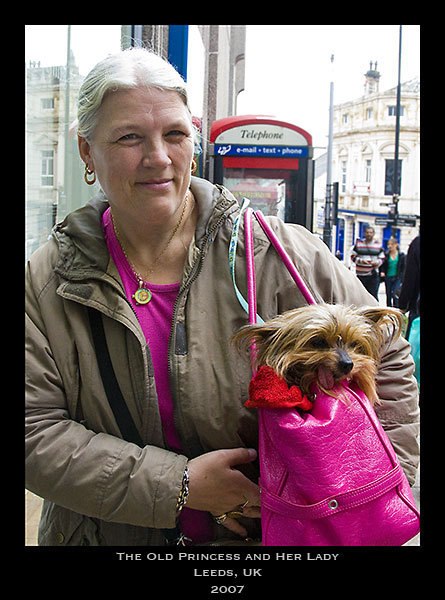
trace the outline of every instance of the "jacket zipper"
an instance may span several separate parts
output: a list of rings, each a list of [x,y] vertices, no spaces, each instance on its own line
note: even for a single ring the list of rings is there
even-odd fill
[[[176,299],[173,310],[172,323],[168,347],[168,370],[170,382],[174,380],[173,373],[173,367],[174,345],[173,343],[176,339],[176,325],[179,305],[186,292],[202,271],[203,262],[214,233],[220,226],[222,222],[227,216],[227,210],[232,207],[234,203],[228,205],[226,210],[216,222],[208,231],[206,242],[203,244],[200,255],[196,262],[196,266],[184,286],[180,291]],[[173,405],[173,419],[176,430],[180,439],[182,448],[185,453],[190,456],[191,452],[186,440],[182,440],[181,429],[179,426],[179,410],[176,395],[176,385],[173,390],[171,385],[170,389]]]

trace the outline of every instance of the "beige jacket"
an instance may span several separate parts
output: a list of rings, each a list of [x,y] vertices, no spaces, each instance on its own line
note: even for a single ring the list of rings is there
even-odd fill
[[[248,320],[236,297],[228,266],[228,250],[233,224],[240,207],[229,192],[202,179],[192,178],[192,189],[200,209],[195,238],[190,247],[174,312],[169,351],[169,369],[176,424],[185,454],[179,456],[167,448],[162,431],[150,353],[115,266],[108,253],[101,226],[101,216],[108,205],[102,196],[71,214],[54,229],[51,240],[31,256],[26,271],[26,488],[45,499],[39,534],[39,545],[163,545],[163,537],[159,529],[174,527],[176,503],[187,459],[212,450],[242,446],[257,447],[257,411],[244,408],[251,374],[248,361],[235,354],[227,342],[233,333]],[[402,339],[385,350],[378,376],[378,387],[382,405],[377,411],[411,483],[414,481],[419,455],[416,439],[419,427],[417,390],[408,343]],[[316,298],[328,302],[362,305],[376,303],[353,274],[338,261],[317,237],[302,227],[283,223],[277,217],[268,220],[288,251]],[[304,304],[303,298],[259,226],[254,227],[259,315],[265,320],[281,312]],[[85,307],[92,306],[103,313],[105,331],[119,385],[144,443],[143,448],[122,440],[101,384]],[[246,290],[243,231],[241,226],[236,271],[238,288]],[[243,472],[254,480],[258,477],[257,465],[248,465]],[[215,525],[215,537],[232,536],[225,528]],[[250,531],[258,534],[258,520],[247,520]]]

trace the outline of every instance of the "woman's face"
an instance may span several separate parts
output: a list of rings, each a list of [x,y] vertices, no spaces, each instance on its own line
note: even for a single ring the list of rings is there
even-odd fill
[[[119,214],[128,213],[137,218],[146,215],[153,221],[164,222],[179,209],[189,187],[194,146],[191,120],[182,99],[176,92],[149,88],[136,88],[112,92],[105,96],[100,109],[98,122],[91,143],[79,137],[79,150],[84,161],[93,169],[110,204]]]

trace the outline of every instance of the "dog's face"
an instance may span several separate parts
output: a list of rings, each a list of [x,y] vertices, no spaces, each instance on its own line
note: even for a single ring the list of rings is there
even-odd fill
[[[295,384],[299,386],[304,394],[309,394],[311,386],[315,381],[325,391],[330,390],[346,377],[354,379],[359,386],[372,402],[376,400],[375,377],[380,350],[388,324],[393,324],[393,335],[398,335],[402,325],[402,318],[399,310],[376,307],[355,308],[338,305],[312,305],[287,312],[261,325],[253,325],[242,328],[234,337],[235,344],[240,348],[255,344],[256,366],[268,365],[285,378],[289,385]]]

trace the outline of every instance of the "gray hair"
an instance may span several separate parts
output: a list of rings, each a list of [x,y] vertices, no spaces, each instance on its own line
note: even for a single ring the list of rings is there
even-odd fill
[[[131,48],[109,56],[95,65],[86,77],[79,90],[77,124],[77,134],[91,142],[97,122],[99,109],[105,96],[108,92],[144,86],[176,91],[180,96],[188,110],[194,134],[198,133],[193,125],[188,100],[186,84],[181,76],[172,65],[154,52],[141,48]]]

